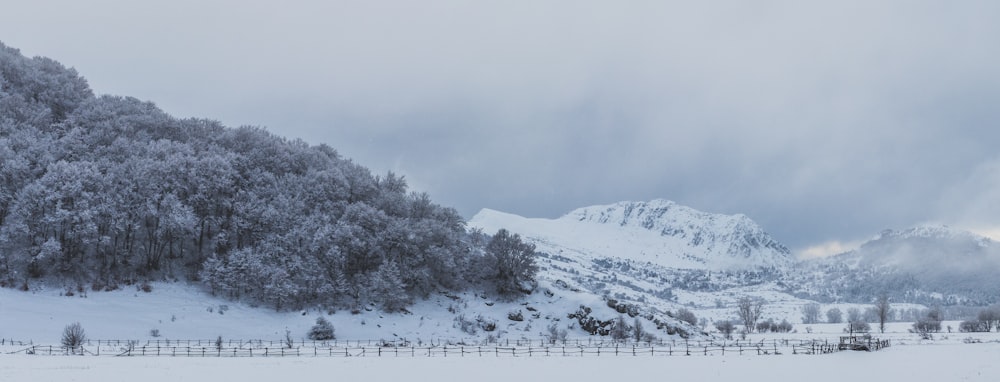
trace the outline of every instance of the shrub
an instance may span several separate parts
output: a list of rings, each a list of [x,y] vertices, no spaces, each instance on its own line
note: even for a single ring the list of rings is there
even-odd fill
[[[964,321],[960,323],[959,328],[959,332],[988,332],[989,330],[988,326],[985,321]]]
[[[677,311],[676,318],[680,320],[688,323],[693,326],[695,326],[698,324],[698,320],[694,313],[687,309],[682,308]]]
[[[854,322],[849,322],[847,326],[844,331],[851,334],[856,333],[868,333],[870,330],[870,326],[867,322],[861,321],[852,321]]]
[[[453,327],[460,329],[461,331],[470,335],[475,335],[477,332],[477,322],[468,319],[463,315],[459,315],[454,318],[454,323]]]
[[[775,331],[782,333],[788,333],[792,331],[793,329],[793,325],[786,320],[782,320],[782,322],[777,325],[777,330]]]
[[[321,341],[331,340],[335,339],[334,327],[330,322],[323,317],[318,317],[315,324],[308,333],[307,337],[312,340]]]
[[[723,334],[726,339],[731,339],[733,331],[735,330],[735,326],[732,322],[728,320],[723,321],[715,322],[715,326],[718,331]]]
[[[479,326],[483,331],[487,332],[491,332],[496,330],[497,324],[496,320],[490,319],[485,318],[481,316],[477,317],[477,322]]]
[[[628,339],[632,329],[625,320],[624,316],[619,315],[612,325],[610,330],[610,334],[613,340],[618,341],[624,341]]]
[[[934,320],[930,318],[924,318],[914,323],[913,327],[916,332],[921,334],[930,333],[937,333],[941,331],[941,321]]]
[[[756,331],[759,333],[766,333],[770,331],[774,333],[776,326],[772,319],[767,321],[760,322],[756,324]]]
[[[568,331],[559,327],[558,323],[554,322],[548,326],[547,331],[547,335],[549,343],[553,345],[559,342],[566,343],[567,332]]]

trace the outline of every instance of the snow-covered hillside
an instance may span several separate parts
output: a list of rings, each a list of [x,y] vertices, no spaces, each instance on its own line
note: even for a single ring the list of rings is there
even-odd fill
[[[517,301],[500,301],[472,292],[457,293],[445,292],[437,293],[417,302],[402,313],[384,313],[372,305],[358,311],[309,309],[300,311],[279,311],[212,296],[201,287],[182,283],[153,283],[151,292],[144,292],[135,287],[106,292],[73,291],[69,296],[65,290],[41,286],[27,292],[0,287],[0,338],[57,345],[64,326],[77,321],[86,329],[89,339],[211,339],[221,336],[225,339],[250,339],[283,340],[287,330],[294,340],[302,340],[318,317],[325,317],[334,325],[337,338],[341,340],[365,340],[406,341],[414,343],[475,344],[523,340],[547,340],[553,335],[563,338],[593,338],[599,341],[608,337],[593,337],[582,329],[577,319],[567,317],[584,306],[591,309],[589,316],[605,322],[620,315],[605,303],[601,297],[585,291],[561,288],[542,279],[536,292]],[[684,327],[668,316],[643,314],[634,318],[627,316],[629,326],[638,321],[654,337],[667,340],[681,338],[658,329],[656,321]],[[695,329],[686,327],[696,337]]]
[[[470,220],[469,226],[491,234],[502,228],[517,233],[535,245],[540,254],[538,279],[557,290],[580,291],[660,317],[666,317],[683,309],[693,310],[709,329],[714,321],[735,319],[735,302],[742,297],[756,297],[768,302],[765,318],[799,323],[801,306],[810,302],[787,293],[779,281],[794,265],[787,249],[768,235],[756,224],[742,215],[729,216],[705,213],[667,201],[657,200],[650,202],[626,202],[578,209],[558,219],[534,219],[486,209]]]
[[[555,335],[576,338],[609,339],[584,328],[585,320],[607,323],[622,316],[631,327],[638,323],[652,336],[661,339],[710,336],[716,322],[736,319],[736,300],[746,296],[764,300],[763,320],[788,321],[802,332],[802,306],[818,300],[824,313],[830,309],[866,311],[875,293],[892,291],[893,308],[899,317],[916,317],[927,306],[950,297],[913,281],[932,273],[906,273],[886,260],[888,249],[924,250],[903,255],[916,257],[934,247],[933,260],[903,261],[928,267],[944,262],[940,269],[957,269],[948,264],[976,260],[979,265],[992,261],[997,244],[961,231],[927,227],[899,232],[887,230],[852,253],[810,262],[792,263],[786,249],[746,217],[705,214],[664,200],[645,203],[624,203],[578,209],[559,219],[532,219],[485,209],[468,224],[489,234],[504,227],[536,245],[538,270],[534,292],[513,301],[501,301],[474,291],[437,291],[394,314],[382,313],[376,305],[366,305],[357,310],[330,311],[314,309],[281,312],[214,297],[200,286],[180,283],[154,283],[152,293],[141,292],[134,286],[109,292],[91,292],[37,283],[27,292],[0,288],[0,337],[55,342],[64,326],[79,320],[94,338],[149,339],[155,332],[165,338],[283,338],[286,330],[300,340],[320,315],[332,321],[340,339],[459,343],[545,339]],[[679,320],[682,308],[694,313],[699,321],[693,325]]]
[[[594,258],[610,257],[650,263],[674,269],[733,270],[769,268],[786,268],[792,264],[793,259],[788,249],[770,236],[760,226],[744,215],[723,215],[703,212],[665,200],[654,200],[649,202],[623,202],[610,205],[594,206],[577,209],[557,219],[535,219],[484,209],[469,221],[469,226],[481,228],[489,234],[502,227],[519,234],[538,245],[541,251],[562,252],[567,251],[579,253]]]

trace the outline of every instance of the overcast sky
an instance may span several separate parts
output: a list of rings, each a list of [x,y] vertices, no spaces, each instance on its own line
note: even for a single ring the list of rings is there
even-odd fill
[[[986,233],[1000,226],[1000,1],[787,1],[680,2],[656,1],[48,1],[40,0],[3,5],[0,40],[30,56],[45,55],[79,70],[97,93],[132,96],[153,102],[173,116],[217,119],[230,126],[260,125],[281,136],[328,144],[379,174],[389,170],[405,175],[411,187],[470,217],[483,207],[534,217],[557,217],[577,207],[627,200],[669,199],[704,211],[747,214],[800,254],[835,251],[888,228],[901,229],[923,223],[941,223]]]

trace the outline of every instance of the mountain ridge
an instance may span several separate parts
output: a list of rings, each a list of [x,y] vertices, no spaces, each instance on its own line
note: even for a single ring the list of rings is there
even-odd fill
[[[767,267],[788,267],[794,262],[788,249],[765,232],[763,228],[744,215],[727,215],[704,212],[663,199],[657,199],[647,202],[623,202],[578,208],[556,219],[528,218],[488,209],[484,209],[469,221],[470,226],[493,229],[506,228],[530,239],[571,248],[588,247],[596,252],[626,258],[649,261],[670,267],[701,269],[743,269]],[[622,236],[636,242],[634,246],[623,243]]]

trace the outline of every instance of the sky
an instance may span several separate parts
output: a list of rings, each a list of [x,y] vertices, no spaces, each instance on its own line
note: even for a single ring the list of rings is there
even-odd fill
[[[708,212],[746,214],[801,256],[818,256],[847,249],[885,229],[903,229],[920,224],[947,224],[1000,238],[1000,27],[1000,2],[992,1],[644,1],[208,1],[40,0],[3,5],[0,41],[30,56],[47,56],[79,71],[98,94],[125,95],[151,101],[173,116],[215,119],[229,126],[259,125],[278,135],[331,146],[377,173],[392,171],[405,176],[410,186],[469,218],[484,207],[531,217],[557,217],[578,207],[629,200],[669,199]]]

